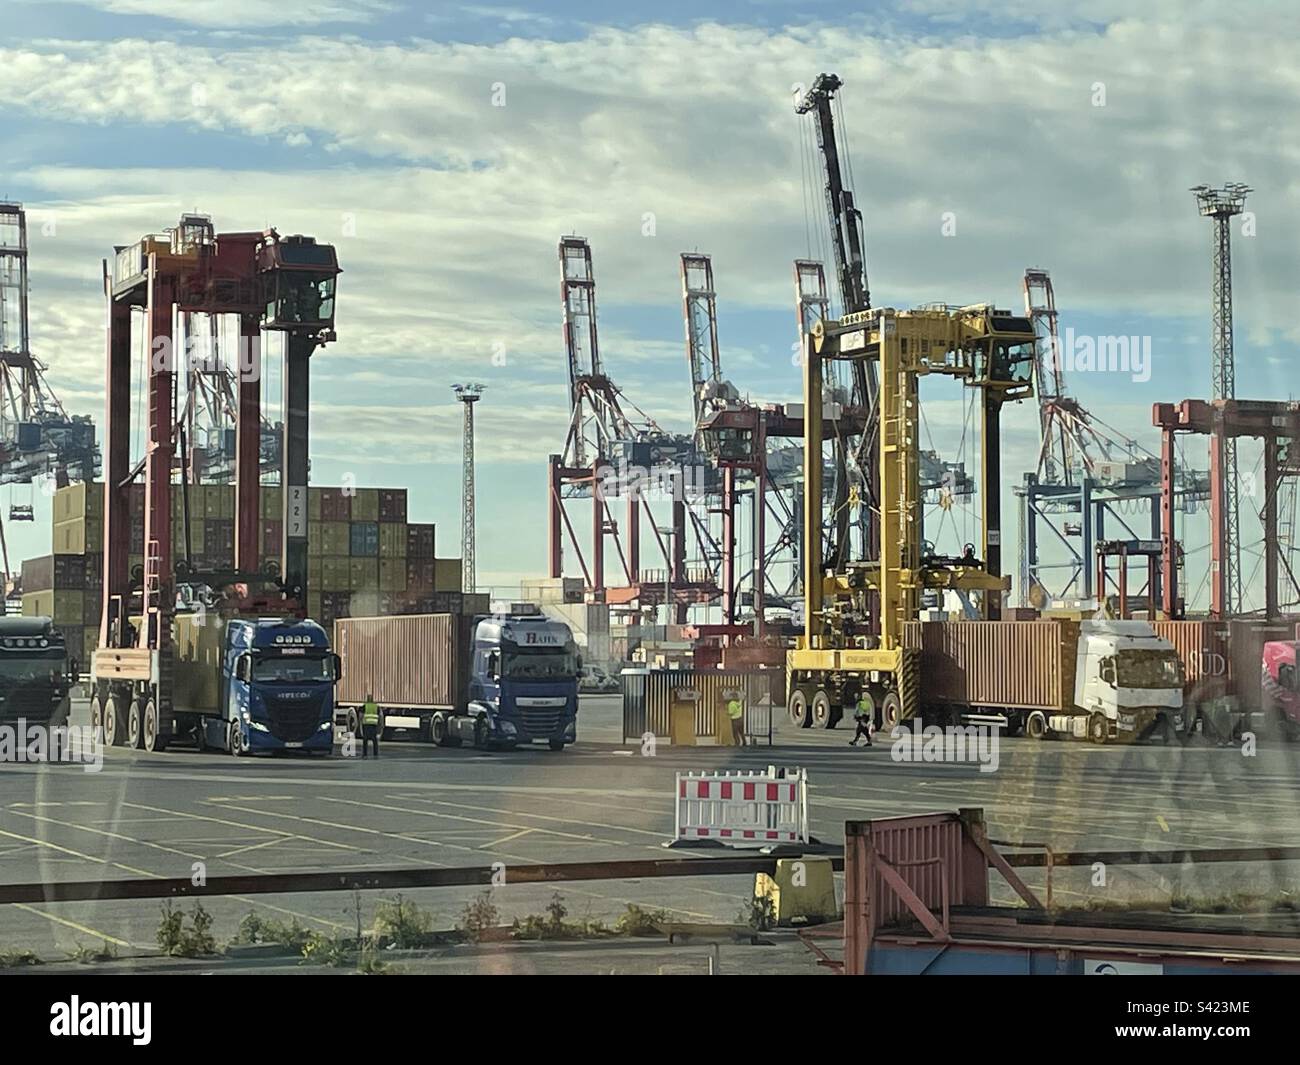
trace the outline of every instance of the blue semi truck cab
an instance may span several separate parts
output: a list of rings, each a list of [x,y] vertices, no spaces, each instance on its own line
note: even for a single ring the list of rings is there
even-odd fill
[[[317,622],[291,617],[230,617],[202,609],[174,615],[166,663],[158,650],[131,646],[98,648],[91,667],[92,693],[90,709],[92,726],[103,726],[105,743],[162,752],[176,739],[238,755],[261,751],[303,750],[329,754],[333,745],[334,688],[341,669],[326,632]],[[165,665],[171,683],[159,683]]]
[[[479,746],[496,745],[509,746],[546,741],[554,751],[576,741],[578,686],[581,662],[569,625],[535,614],[482,617],[473,625],[468,698],[470,719],[475,722],[473,736]]]
[[[327,755],[332,751],[335,684],[340,674],[338,656],[332,652],[327,632],[314,621],[290,618],[228,619],[224,624],[214,707],[189,707],[199,714],[198,731],[201,745],[222,748],[236,756],[259,752],[299,750]],[[177,676],[177,712],[182,712],[180,697],[185,687]]]

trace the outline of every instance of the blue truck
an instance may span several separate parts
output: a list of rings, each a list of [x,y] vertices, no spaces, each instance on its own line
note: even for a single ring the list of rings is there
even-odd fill
[[[459,746],[467,742],[479,748],[508,748],[542,741],[556,751],[576,741],[578,686],[581,662],[570,627],[538,613],[482,616],[439,614],[340,619],[335,622],[335,643],[343,668],[338,697],[338,722],[356,734],[363,704],[369,696],[379,705],[383,734],[403,728],[441,746]]]
[[[224,618],[211,611],[175,615],[171,659],[171,705],[158,707],[146,677],[131,678],[133,650],[99,649],[95,659],[95,692],[91,706],[93,724],[103,724],[106,743],[162,750],[174,739],[188,740],[201,749],[221,749],[238,756],[261,752],[302,751],[328,756],[333,748],[334,691],[340,668],[326,631],[314,621],[288,617]]]

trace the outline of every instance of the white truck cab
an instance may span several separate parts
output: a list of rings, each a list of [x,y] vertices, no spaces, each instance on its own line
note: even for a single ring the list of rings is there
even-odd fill
[[[1081,622],[1076,657],[1074,700],[1074,714],[1051,715],[1047,723],[1052,731],[1104,742],[1110,739],[1132,740],[1161,727],[1182,732],[1182,697],[1184,678],[1180,659],[1173,645],[1142,621],[1089,620]]]

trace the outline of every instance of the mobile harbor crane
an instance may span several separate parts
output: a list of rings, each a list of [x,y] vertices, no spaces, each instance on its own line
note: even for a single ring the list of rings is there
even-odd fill
[[[885,729],[914,716],[919,708],[919,649],[905,647],[904,626],[916,618],[924,589],[978,593],[983,618],[999,619],[1002,593],[1010,588],[1001,571],[1000,412],[1003,404],[1031,396],[1036,340],[1030,320],[983,304],[960,308],[932,307],[908,311],[879,308],[816,324],[804,344],[804,632],[788,655],[788,709],[792,720],[806,725],[814,720],[831,725],[865,693]],[[875,364],[879,416],[878,519],[881,548],[878,561],[839,561],[824,569],[822,545],[822,439],[824,366],[834,360],[850,362],[857,376],[861,364]],[[972,547],[960,558],[926,555],[921,532],[919,380],[932,373],[952,377],[981,390],[982,528],[979,556]],[[868,591],[876,593],[878,618],[869,618]],[[872,620],[878,621],[878,635],[871,635]]]

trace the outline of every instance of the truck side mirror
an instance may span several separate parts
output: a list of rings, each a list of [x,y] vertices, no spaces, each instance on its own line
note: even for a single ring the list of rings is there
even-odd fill
[[[1279,683],[1282,688],[1289,691],[1295,691],[1296,670],[1294,666],[1285,664],[1280,666],[1278,671]]]
[[[341,657],[335,652],[331,657],[333,669],[333,677],[336,682],[342,678],[342,670]]]
[[[1103,682],[1113,687],[1116,685],[1116,675],[1114,659],[1108,658],[1102,661],[1100,665],[1100,677]]]
[[[236,679],[247,683],[251,677],[251,660],[250,656],[246,654],[242,654],[237,658],[235,672]]]

